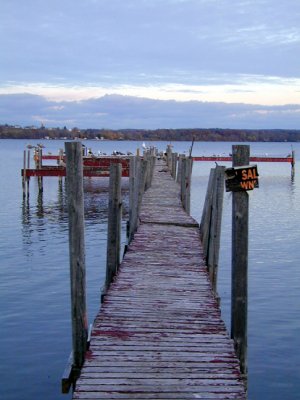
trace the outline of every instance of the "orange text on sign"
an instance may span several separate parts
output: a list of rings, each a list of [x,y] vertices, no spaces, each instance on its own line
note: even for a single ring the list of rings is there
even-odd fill
[[[254,168],[252,169],[242,170],[242,180],[252,180],[257,178],[258,176],[256,174],[256,169]]]

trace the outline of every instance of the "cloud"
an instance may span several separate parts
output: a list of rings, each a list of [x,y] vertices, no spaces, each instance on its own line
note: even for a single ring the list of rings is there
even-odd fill
[[[295,0],[287,0],[281,3],[270,0],[242,1],[238,0],[210,1],[142,0],[61,1],[12,0],[0,3],[0,37],[4,38],[0,43],[2,58],[0,68],[2,82],[13,80],[43,81],[53,83],[60,79],[72,84],[88,83],[103,84],[111,77],[110,82],[117,84],[136,84],[142,75],[149,78],[148,83],[155,84],[155,75],[166,83],[179,82],[183,79],[193,80],[191,84],[198,84],[203,74],[209,72],[215,74],[252,74],[299,77],[298,56],[300,31],[298,17],[300,6]]]
[[[159,128],[224,128],[265,129],[270,128],[275,129],[298,129],[300,125],[300,105],[270,106],[262,106],[243,104],[228,104],[220,102],[202,102],[196,101],[180,102],[172,100],[155,100],[129,96],[113,95],[108,95],[98,98],[74,102],[52,102],[40,96],[21,94],[19,95],[0,95],[0,124],[6,124],[31,125],[43,123],[49,127],[63,126],[85,128],[109,128],[113,129],[134,128],[154,129]]]
[[[300,79],[290,79],[273,76],[268,77],[256,75],[231,75],[227,74],[219,75],[215,75],[209,73],[203,75],[197,84],[193,84],[187,80],[180,83],[173,82],[167,83],[160,82],[147,84],[148,77],[141,77],[140,81],[134,85],[130,84],[108,84],[98,85],[94,84],[80,85],[66,85],[64,82],[50,85],[44,82],[38,83],[30,83],[16,84],[16,82],[11,82],[6,85],[0,86],[0,94],[6,94],[29,93],[43,96],[50,100],[59,102],[64,101],[78,101],[101,97],[107,94],[111,95],[114,94],[163,100],[191,101],[189,100],[201,101],[256,104],[269,105],[300,104],[300,93],[298,89],[300,86]]]
[[[300,104],[300,83],[299,54],[300,30],[299,21],[300,3],[295,0],[276,1],[271,0],[52,0],[0,1],[0,49],[1,53],[0,82],[1,121],[31,124],[46,120],[49,125],[64,125],[122,127],[175,127],[204,126],[237,127],[299,127],[298,112],[288,104]],[[22,93],[37,95],[31,97]]]

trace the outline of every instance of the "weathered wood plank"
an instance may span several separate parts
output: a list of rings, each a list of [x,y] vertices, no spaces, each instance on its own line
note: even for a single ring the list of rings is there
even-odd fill
[[[84,373],[80,374],[82,378],[96,379],[100,378],[108,382],[109,379],[132,379],[145,379],[146,376],[149,379],[192,379],[201,380],[205,379],[216,380],[235,380],[236,378],[229,373],[224,373],[198,372],[178,371],[174,373],[173,369],[167,369],[156,372],[150,369],[145,370],[144,368],[142,372],[137,372],[133,369],[129,371],[120,370],[119,372],[107,372],[104,368],[98,367],[92,367],[90,368],[86,368]]]
[[[149,361],[146,363],[143,361],[137,361],[119,360],[105,361],[98,357],[91,360],[87,359],[85,366],[88,367],[91,366],[96,367],[109,368],[109,370],[117,368],[122,368],[123,371],[131,368],[132,370],[139,371],[143,371],[147,367],[155,368],[157,370],[172,369],[180,367],[189,369],[191,372],[200,371],[210,372],[212,373],[215,371],[223,371],[225,370],[235,375],[237,380],[239,376],[239,363],[229,363],[221,360],[218,362],[213,362],[213,363],[205,361],[189,361],[189,362],[180,360],[176,362],[176,366],[172,360],[172,362],[168,361],[161,362],[153,361]],[[85,368],[84,366],[82,372],[84,372]]]
[[[77,386],[77,391],[87,392],[91,391],[106,392],[124,392],[129,394],[133,392],[152,393],[167,393],[171,392],[176,393],[180,396],[180,392],[217,393],[224,393],[222,394],[232,393],[230,394],[236,393],[241,394],[242,385],[222,385],[220,386],[207,384],[209,385],[202,385],[198,382],[193,385],[191,381],[191,385],[182,385],[178,381],[172,385],[170,384],[165,385],[163,382],[152,382],[148,381],[148,384],[140,385],[133,384],[133,385],[120,384],[112,385],[109,384],[97,385],[97,383],[82,384],[81,382],[86,380],[81,379]]]
[[[155,399],[159,400],[176,399],[197,399],[208,400],[231,399],[240,400],[244,399],[242,393],[240,398],[237,393],[231,394],[226,394],[226,398],[223,393],[185,393],[144,393],[136,392],[138,393],[130,392],[122,393],[118,392],[110,393],[103,393],[99,394],[99,392],[82,392],[82,393],[75,395],[74,399],[96,400],[103,400],[108,399],[112,400],[117,399],[133,399],[138,400]]]

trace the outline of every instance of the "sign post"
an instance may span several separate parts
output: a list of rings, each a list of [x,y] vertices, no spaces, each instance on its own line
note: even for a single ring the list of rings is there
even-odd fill
[[[232,152],[233,168],[229,169],[225,172],[227,176],[226,183],[226,191],[232,191],[232,282],[231,322],[231,336],[234,341],[235,350],[240,362],[241,372],[246,378],[247,372],[247,324],[248,294],[248,231],[249,209],[249,198],[247,190],[252,190],[258,186],[258,174],[256,166],[249,166],[250,150],[249,145],[233,145]]]

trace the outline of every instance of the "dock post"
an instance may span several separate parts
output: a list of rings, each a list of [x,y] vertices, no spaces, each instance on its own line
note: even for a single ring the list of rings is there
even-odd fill
[[[135,171],[134,195],[133,203],[132,218],[132,223],[130,224],[129,241],[131,241],[138,226],[139,221],[139,217],[143,195],[145,191],[146,179],[147,170],[149,161],[145,160],[146,159],[142,160],[137,156]]]
[[[167,154],[167,166],[169,170],[171,170],[172,158],[172,150],[171,145],[167,145],[166,156]]]
[[[57,165],[61,167],[61,166],[65,166],[64,159],[64,153],[63,149],[59,149],[59,153],[57,163]],[[62,184],[63,178],[62,176],[59,176],[58,181],[59,179],[59,184]]]
[[[293,179],[295,175],[295,150],[292,150],[292,155],[291,170],[291,175]]]
[[[181,184],[181,180],[182,164],[182,160],[184,156],[181,153],[178,158],[177,174],[177,178],[176,179],[177,183]]]
[[[156,157],[155,155],[154,148],[150,157],[150,186],[152,185],[154,170],[156,161]]]
[[[249,212],[249,197],[246,191],[232,192],[232,293],[231,316],[231,336],[234,341],[235,350],[240,362],[241,372],[245,377],[247,374],[247,306],[248,301],[247,297],[248,293],[248,234]],[[249,165],[250,151],[249,145],[233,145],[232,150],[232,155],[233,167],[245,165]]]
[[[38,147],[38,169],[41,170],[42,168],[42,148]],[[43,178],[44,177],[40,176],[38,178],[38,187],[40,192],[44,191],[43,190]]]
[[[209,233],[211,220],[212,202],[212,196],[214,184],[215,174],[215,168],[211,168],[208,182],[206,194],[203,209],[200,225],[200,236],[202,244],[204,256],[206,261],[208,257],[209,241]]]
[[[142,160],[140,170],[136,172],[138,172],[138,179],[137,206],[137,219],[138,219],[140,212],[143,195],[145,191],[146,187],[146,181],[147,171],[149,167],[149,161],[147,160]],[[137,229],[137,224],[136,227]]]
[[[30,149],[28,149],[27,154],[27,168],[30,169],[30,156],[31,154]]]
[[[189,215],[190,215],[191,197],[191,179],[192,175],[193,159],[190,157],[189,156],[186,160],[186,174],[185,178],[186,192],[186,202],[185,209],[188,214]]]
[[[83,179],[82,146],[80,142],[65,142],[66,158],[67,196],[69,219],[69,241],[70,263],[71,289],[71,305],[73,352],[73,368],[78,371],[83,364],[85,355],[87,349],[88,327],[86,305],[86,280],[84,230],[84,212]]]
[[[186,183],[185,179],[186,175],[186,169],[187,159],[184,155],[181,160],[181,166],[180,179],[180,183],[181,191],[180,189],[181,197],[181,201],[184,208],[185,210],[186,198]]]
[[[110,166],[109,195],[108,217],[107,240],[107,252],[105,285],[102,294],[102,300],[113,279],[117,272],[120,262],[121,233],[122,206],[121,197],[121,183],[122,167],[121,163],[112,163]]]
[[[24,199],[26,196],[26,150],[24,150],[23,157],[23,177],[22,181],[23,195]]]
[[[64,164],[64,152],[62,148],[60,149],[59,150],[59,151],[57,163],[58,166],[63,166]]]
[[[188,214],[190,215],[190,203],[191,183],[192,165],[193,161],[192,158],[187,157],[183,157],[181,161],[181,198],[183,207]]]
[[[176,176],[177,160],[178,154],[176,153],[172,153],[172,170],[171,174],[174,180],[175,178],[176,180]]]
[[[38,148],[36,147],[34,147],[34,157],[35,169],[38,169]]]
[[[152,170],[151,166],[152,162],[152,157],[149,151],[147,151],[144,156],[144,160],[148,161],[147,162],[146,176],[145,189],[146,190],[148,190],[151,185],[152,175]]]
[[[30,149],[28,149],[27,154],[27,169],[30,169],[30,158],[31,154]],[[27,193],[28,198],[29,196],[29,185],[30,177],[28,177],[30,176],[26,177],[26,183],[27,189],[26,187]]]
[[[200,226],[200,235],[202,243],[204,256],[205,257],[213,290],[217,297],[217,277],[221,229],[221,225],[224,190],[224,173],[225,167],[221,166],[216,167],[211,169],[207,189],[203,210]]]
[[[136,158],[135,156],[131,156],[129,162],[129,213],[127,227],[127,238],[128,244],[129,244],[131,228],[133,221],[134,200],[134,196],[135,178],[135,164]]]
[[[221,166],[216,166],[214,175],[214,179],[212,199],[211,219],[210,224],[210,228],[208,249],[207,264],[208,270],[214,293],[218,298],[217,291],[217,284],[218,268],[219,254],[220,244],[221,230],[222,212],[223,208],[224,186],[224,175],[225,167]]]
[[[138,219],[137,213],[138,185],[139,176],[139,172],[141,168],[141,159],[139,156],[135,156],[134,161],[134,167],[132,166],[133,170],[132,171],[133,175],[131,183],[132,186],[130,187],[132,191],[132,194],[130,195],[132,199],[130,206],[130,209],[129,213],[130,217],[129,230],[128,239],[128,243],[130,243],[132,239],[137,226],[137,217]]]

